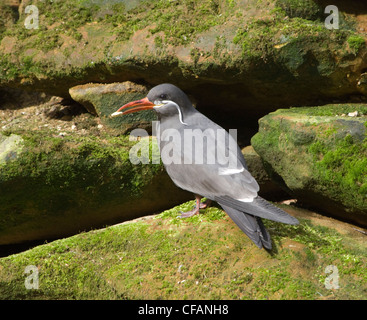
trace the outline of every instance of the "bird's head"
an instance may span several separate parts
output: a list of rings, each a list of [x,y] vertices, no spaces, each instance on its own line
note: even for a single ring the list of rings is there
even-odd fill
[[[140,100],[133,101],[124,105],[111,115],[113,117],[144,110],[154,109],[160,117],[178,115],[180,122],[184,124],[183,119],[185,115],[189,112],[194,109],[191,102],[187,96],[182,90],[175,86],[171,84],[161,84],[156,86],[151,89],[146,97]]]

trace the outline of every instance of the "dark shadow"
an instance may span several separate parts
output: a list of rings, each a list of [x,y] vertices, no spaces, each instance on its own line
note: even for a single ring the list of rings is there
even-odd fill
[[[20,243],[16,244],[0,245],[0,258],[7,257],[7,256],[23,252],[31,249],[40,245],[46,244],[47,243],[53,241],[57,239],[49,239],[47,240],[38,240]]]

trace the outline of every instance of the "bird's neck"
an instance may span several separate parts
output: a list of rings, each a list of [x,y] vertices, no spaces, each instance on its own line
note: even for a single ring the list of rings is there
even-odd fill
[[[158,120],[162,123],[167,125],[163,125],[165,126],[171,126],[169,127],[175,126],[175,128],[182,126],[186,126],[187,125],[187,121],[186,120],[190,118],[195,112],[197,112],[195,108],[193,106],[192,109],[186,108],[188,109],[182,110],[176,110],[172,109],[167,112],[163,113],[158,113]]]

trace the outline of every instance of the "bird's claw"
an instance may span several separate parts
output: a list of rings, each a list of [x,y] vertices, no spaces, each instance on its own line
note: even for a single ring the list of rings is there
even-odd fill
[[[177,217],[182,218],[186,218],[191,217],[199,213],[199,209],[198,211],[195,207],[193,210],[186,212],[184,212],[180,211],[181,215]]]

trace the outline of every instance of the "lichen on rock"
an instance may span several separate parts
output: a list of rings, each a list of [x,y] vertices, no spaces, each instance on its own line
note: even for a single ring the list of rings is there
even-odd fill
[[[252,139],[252,144],[263,160],[270,176],[277,181],[292,194],[310,207],[316,208],[330,215],[365,225],[367,225],[367,142],[366,136],[367,106],[363,104],[335,104],[316,107],[281,109],[262,118],[259,122],[260,126],[259,131]],[[348,115],[358,114],[358,117]]]

